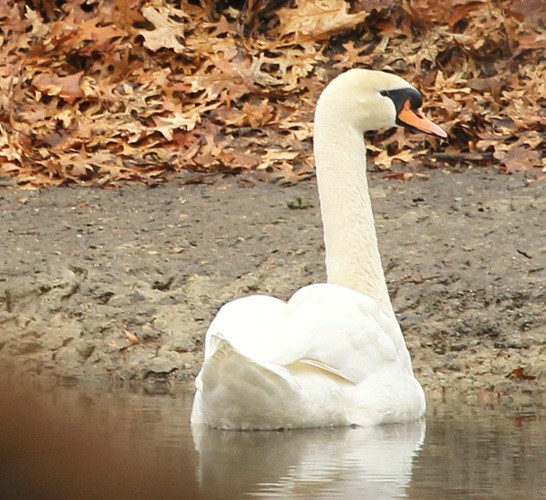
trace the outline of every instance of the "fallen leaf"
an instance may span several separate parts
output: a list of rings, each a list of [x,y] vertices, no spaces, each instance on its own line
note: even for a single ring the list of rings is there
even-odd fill
[[[404,163],[408,163],[412,161],[419,153],[408,150],[403,150],[397,153],[389,155],[388,151],[384,149],[380,149],[379,153],[374,159],[374,163],[378,166],[384,169],[390,169],[392,165],[393,161],[399,161]]]
[[[60,77],[52,74],[42,73],[35,76],[32,82],[33,86],[44,95],[53,96],[59,96],[66,100],[67,102],[72,103],[79,98],[84,97],[84,93],[80,86],[80,80],[84,72],[80,72],[75,74],[63,77]]]
[[[181,112],[177,112],[172,115],[167,117],[159,116],[154,116],[152,119],[155,124],[154,130],[159,132],[169,141],[173,141],[173,131],[178,130],[192,131],[195,127],[199,120],[199,114],[195,113],[192,115],[185,115]]]
[[[479,404],[497,404],[500,400],[500,394],[498,391],[486,390],[482,390],[477,393],[477,399]]]
[[[510,372],[509,377],[513,378],[514,377],[523,380],[534,380],[538,377],[530,375],[529,375],[525,373],[523,368],[520,367],[515,369]]]
[[[124,332],[124,333],[131,343],[132,346],[137,345],[138,345],[141,343],[137,336],[131,332],[125,329]]]
[[[152,23],[155,29],[151,30],[140,30],[139,33],[144,39],[144,46],[154,52],[160,49],[171,49],[176,53],[182,54],[185,50],[184,45],[178,40],[184,38],[184,24],[180,22],[174,21],[170,17],[175,17],[181,20],[188,17],[182,10],[171,7],[161,7],[157,9],[150,7],[144,7],[141,12],[145,18]]]
[[[383,175],[383,178],[390,179],[394,179],[398,180],[407,181],[411,179],[414,175],[413,173],[409,172],[394,172],[387,174]]]
[[[284,37],[291,34],[306,36],[315,40],[325,37],[333,35],[343,31],[348,31],[364,21],[368,16],[369,12],[361,12],[354,14],[349,14],[349,5],[343,0],[320,0],[312,2],[305,0],[296,0],[295,7],[284,7],[277,12],[280,22],[280,31]]]
[[[81,46],[82,52],[86,53],[90,53],[94,51],[103,51],[109,49],[112,45],[114,40],[123,38],[128,35],[125,31],[112,24],[102,25],[101,18],[95,17],[78,25],[76,30],[69,41],[75,46]]]
[[[493,155],[493,156],[501,161],[505,167],[506,173],[511,173],[521,171],[527,171],[531,170],[535,167],[541,166],[541,160],[538,151],[529,149],[521,145],[510,147],[506,150],[496,150]]]

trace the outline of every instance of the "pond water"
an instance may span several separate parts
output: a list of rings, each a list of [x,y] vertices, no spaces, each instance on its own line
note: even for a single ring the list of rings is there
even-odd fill
[[[189,424],[192,396],[183,394],[147,394],[142,390],[106,390],[90,386],[34,388],[10,385],[2,388],[3,397],[0,403],[1,434],[0,493],[1,498],[132,498],[280,499],[303,498],[385,499],[396,498],[425,499],[479,499],[546,498],[546,411],[539,405],[525,411],[505,410],[500,407],[462,407],[456,410],[441,407],[431,408],[425,422],[369,428],[318,429],[275,432],[235,432],[191,428]]]

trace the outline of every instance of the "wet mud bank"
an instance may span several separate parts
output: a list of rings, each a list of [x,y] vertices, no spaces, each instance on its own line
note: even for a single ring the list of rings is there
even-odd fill
[[[0,283],[0,365],[40,376],[54,375],[73,380],[167,381],[190,388],[202,360],[203,339],[208,324],[222,303],[245,294],[268,293],[287,299],[300,286],[325,280],[322,232],[315,183],[309,182],[285,188],[261,182],[246,188],[232,177],[204,185],[185,185],[176,182],[158,187],[126,186],[116,190],[78,188],[32,191],[0,190],[0,233],[2,244]],[[408,183],[386,179],[372,173],[370,183],[382,256],[393,303],[412,354],[415,370],[431,402],[455,399],[487,404],[508,401],[525,406],[544,400],[546,372],[546,185],[520,176],[502,176],[490,169],[451,173],[431,171],[429,179],[414,177]]]

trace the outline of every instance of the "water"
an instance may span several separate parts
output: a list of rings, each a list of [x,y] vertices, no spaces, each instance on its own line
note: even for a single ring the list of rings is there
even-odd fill
[[[192,397],[188,395],[160,395],[124,389],[111,391],[93,387],[51,387],[37,391],[27,387],[14,391],[11,385],[2,389],[3,398],[0,403],[1,435],[0,498],[134,498],[279,499],[304,498],[382,499],[399,498],[424,499],[481,499],[546,498],[546,411],[535,408],[524,413],[493,408],[462,408],[457,412],[442,408],[433,408],[425,422],[369,428],[315,429],[278,432],[236,432],[190,428],[189,421]]]

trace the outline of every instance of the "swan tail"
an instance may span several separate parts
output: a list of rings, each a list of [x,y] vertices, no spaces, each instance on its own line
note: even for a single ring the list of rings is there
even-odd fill
[[[298,397],[297,383],[286,368],[268,363],[260,363],[241,354],[227,340],[221,340],[213,355],[206,360],[196,382],[197,390],[192,417],[192,424],[204,424],[217,428],[242,430],[251,429],[277,429],[285,427],[288,420],[287,416]]]

